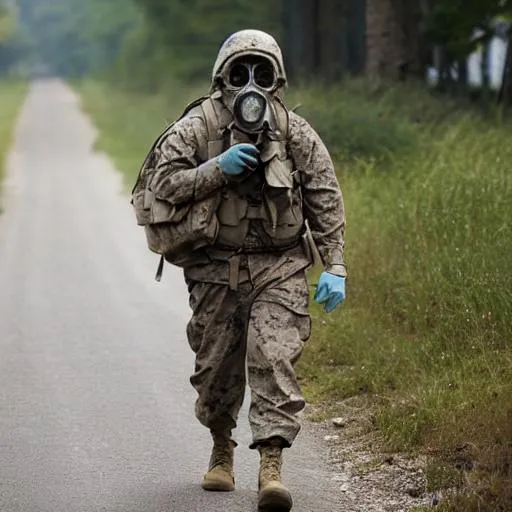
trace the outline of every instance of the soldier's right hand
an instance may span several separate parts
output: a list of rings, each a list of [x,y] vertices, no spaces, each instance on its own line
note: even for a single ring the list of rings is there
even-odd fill
[[[257,167],[259,163],[259,151],[253,144],[241,143],[233,146],[220,155],[217,160],[220,169],[228,176],[238,176],[247,171],[254,171]]]

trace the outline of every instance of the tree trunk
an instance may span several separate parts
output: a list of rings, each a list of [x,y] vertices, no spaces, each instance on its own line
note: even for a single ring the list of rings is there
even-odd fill
[[[404,36],[400,26],[395,10],[393,0],[367,0],[366,14],[367,18],[367,53],[366,72],[371,77],[386,77],[396,79],[400,78],[400,70],[405,63],[406,57],[404,49]]]
[[[321,77],[327,80],[333,80],[340,77],[347,67],[347,56],[340,43],[340,32],[347,33],[344,29],[345,19],[345,4],[344,0],[322,0],[318,2],[317,15],[317,30],[318,54],[317,71]]]
[[[365,68],[366,46],[366,24],[365,15],[366,11],[365,0],[349,0],[346,19],[346,43],[345,43],[347,54],[347,70],[350,74],[355,75],[363,73]]]
[[[318,0],[285,0],[283,5],[284,45],[286,53],[286,59],[289,64],[290,75],[298,77],[306,77],[315,73],[318,59],[318,39],[317,20]]]
[[[465,57],[459,59],[457,63],[458,81],[458,85],[459,93],[463,95],[467,92],[468,86],[468,65],[467,58],[463,58]]]
[[[456,90],[456,82],[454,81],[454,77],[452,73],[452,68],[454,61],[445,47],[441,46],[438,49],[438,89],[443,92],[448,92],[453,94]]]
[[[500,89],[498,101],[507,107],[512,106],[512,43],[510,39],[509,39],[506,56],[505,64],[503,72],[502,84]]]
[[[336,80],[347,74],[358,74],[364,72],[365,60],[365,0],[283,0],[282,5],[283,45],[289,70],[291,76],[315,77],[315,79]]]
[[[404,78],[410,75],[424,79],[426,70],[424,41],[422,39],[420,27],[423,19],[420,2],[408,0],[393,0],[394,7],[397,14],[398,22],[403,33],[402,41],[403,47],[402,51],[405,56],[405,61]]]
[[[395,79],[403,79],[410,74],[417,75],[423,73],[420,55],[420,47],[419,24],[421,18],[418,5],[407,0],[366,0],[366,22],[367,26],[366,47],[366,72],[371,77],[385,77]]]
[[[482,43],[481,58],[481,64],[482,86],[482,98],[485,102],[488,99],[490,91],[490,42],[485,41]]]

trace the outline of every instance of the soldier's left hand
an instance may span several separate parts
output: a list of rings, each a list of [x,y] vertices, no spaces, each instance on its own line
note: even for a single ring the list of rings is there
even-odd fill
[[[325,312],[330,313],[345,300],[345,277],[338,276],[327,272],[323,272],[320,277],[314,299],[318,304],[324,304],[324,308]]]

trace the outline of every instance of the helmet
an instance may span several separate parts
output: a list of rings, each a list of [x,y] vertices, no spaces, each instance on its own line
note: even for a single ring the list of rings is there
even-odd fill
[[[281,86],[285,85],[287,81],[281,49],[276,41],[271,35],[259,30],[248,29],[237,32],[233,34],[224,42],[219,51],[212,73],[212,88],[215,88],[218,81],[223,75],[229,67],[230,63],[236,59],[243,56],[260,56],[268,58],[274,66],[277,79]]]

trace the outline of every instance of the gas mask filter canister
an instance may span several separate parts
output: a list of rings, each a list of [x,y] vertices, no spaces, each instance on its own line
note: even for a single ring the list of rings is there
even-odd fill
[[[246,128],[250,131],[256,131],[261,128],[262,122],[261,122],[265,114],[267,106],[267,101],[264,96],[255,91],[247,91],[237,96],[234,107],[234,114],[242,128]]]

